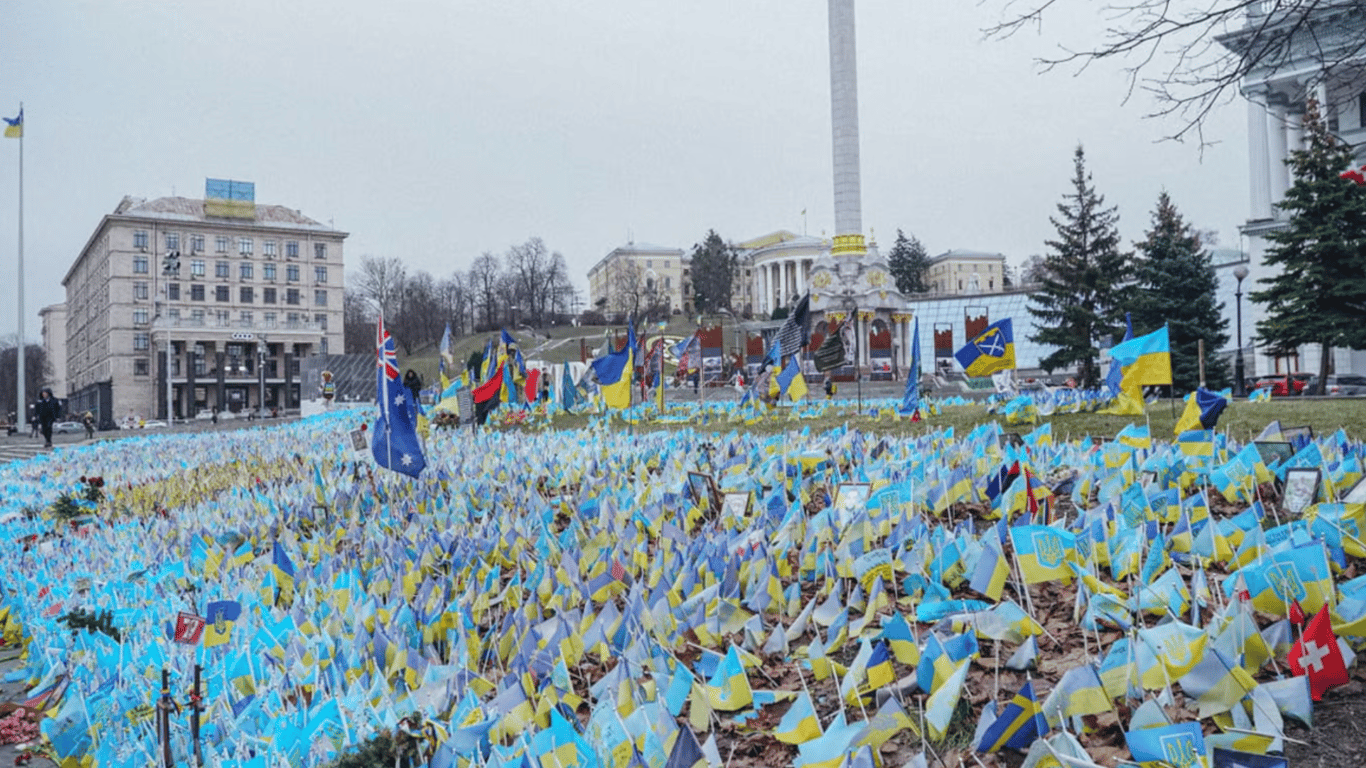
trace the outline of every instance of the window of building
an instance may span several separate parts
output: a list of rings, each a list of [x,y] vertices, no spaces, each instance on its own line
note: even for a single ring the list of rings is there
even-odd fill
[[[314,299],[315,306],[326,306],[327,304],[328,294],[326,290],[315,290],[315,301]]]
[[[150,349],[150,334],[144,332],[134,333],[134,350],[144,351]]]
[[[253,277],[253,264],[250,262],[241,262],[239,265],[239,276],[241,280],[251,280]]]
[[[239,303],[253,303],[254,299],[254,289],[249,286],[244,286],[239,289]]]
[[[270,281],[274,281],[276,278],[276,264],[267,263],[263,265],[263,279]]]
[[[149,360],[146,358],[134,358],[133,363],[133,374],[136,376],[149,376]]]
[[[149,271],[149,258],[144,254],[138,254],[134,256],[133,263],[133,272],[136,274],[147,274]]]
[[[300,271],[298,265],[287,265],[286,272],[287,273],[286,278],[288,282],[298,282],[300,278]]]
[[[191,309],[191,320],[192,324],[200,326],[204,325],[205,315],[205,311],[201,309]],[[202,346],[197,346],[198,354],[202,356],[203,354],[203,350]]]
[[[137,230],[133,232],[134,248],[146,249],[148,245],[148,233],[144,230]]]
[[[319,354],[324,355],[329,354],[328,349],[328,341],[326,337],[320,338],[319,347]]]
[[[205,295],[204,285],[200,284],[192,284],[190,288],[190,301],[204,301]]]
[[[230,277],[230,264],[226,261],[216,261],[216,277],[221,278],[226,278]]]
[[[297,258],[299,254],[299,245],[298,241],[289,240],[291,241],[286,241],[285,246],[286,254],[287,258]]]
[[[167,251],[177,251],[180,247],[180,237],[179,233],[169,232],[165,232],[165,247]]]
[[[215,314],[217,325],[221,327],[225,327],[229,325],[230,321],[229,318],[231,313],[227,310],[216,310]]]
[[[226,285],[219,285],[215,287],[215,300],[219,302],[226,302],[230,301],[230,288]]]
[[[327,256],[327,243],[319,242],[314,244],[314,248],[315,258],[320,259],[325,259]]]
[[[221,253],[227,253],[230,242],[230,237],[220,235],[216,237],[216,252]]]
[[[668,275],[663,278],[664,284],[664,288],[668,291],[671,287],[671,279]]]
[[[253,312],[244,310],[239,313],[239,323],[244,327],[251,327],[254,323]]]
[[[201,234],[195,234],[190,236],[191,249],[192,253],[197,253],[205,251],[205,237]]]
[[[300,304],[300,291],[297,289],[291,288],[286,291],[286,303],[290,305],[296,305]]]
[[[653,262],[651,259],[647,259],[646,262],[646,268],[648,269],[652,269],[653,267]]]
[[[994,278],[989,278],[988,282],[988,286],[989,290],[993,290],[994,288]]]
[[[268,258],[274,258],[277,254],[277,242],[273,240],[265,240],[263,243],[263,255]]]
[[[193,367],[196,376],[204,376],[207,370],[205,349],[202,345],[198,344],[194,346],[193,358],[194,362]]]
[[[193,277],[203,277],[205,273],[206,264],[204,259],[192,259],[190,263],[190,272]]]
[[[666,269],[670,267],[670,261],[666,259],[662,263],[662,267]]]
[[[963,282],[962,280],[958,280],[958,289],[960,292],[963,288]]]
[[[262,299],[263,303],[272,304],[277,303],[277,292],[275,288],[271,287],[263,288]]]
[[[297,328],[301,321],[300,313],[296,312],[287,312],[286,323],[287,327],[293,328]]]
[[[134,298],[140,300],[144,300],[148,299],[148,283],[144,282],[135,282],[133,286],[134,290]]]
[[[263,315],[263,322],[266,327],[275,327],[277,315],[273,312],[265,312]]]
[[[179,321],[181,316],[179,308],[170,308],[166,311],[168,316],[172,321],[177,322]]]
[[[327,283],[328,279],[328,270],[326,266],[315,266],[315,282],[321,284]]]
[[[134,309],[133,316],[133,322],[137,325],[146,325],[149,321],[149,314],[147,309],[144,308]]]
[[[252,255],[254,243],[252,238],[243,237],[238,239],[239,255]]]
[[[314,314],[314,322],[319,326],[320,330],[325,331],[327,330],[327,315],[323,313]]]

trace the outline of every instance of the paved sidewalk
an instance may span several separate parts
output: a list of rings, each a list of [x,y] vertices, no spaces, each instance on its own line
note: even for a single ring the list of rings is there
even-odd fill
[[[3,678],[12,671],[21,667],[18,649],[6,646],[0,649],[0,703],[20,703],[29,689],[25,682],[4,682]],[[17,745],[0,745],[0,766],[7,768],[14,765],[14,760],[21,753]],[[44,757],[35,756],[29,764],[32,768],[55,768],[56,764]],[[40,735],[34,744],[43,743]]]

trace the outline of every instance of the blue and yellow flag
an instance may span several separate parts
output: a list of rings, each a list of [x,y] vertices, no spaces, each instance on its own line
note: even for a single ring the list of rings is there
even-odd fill
[[[1075,534],[1048,526],[1028,525],[1011,527],[1010,533],[1023,578],[1027,584],[1031,584],[1060,579],[1067,583],[1071,582],[1072,572],[1066,560],[1075,556]]]
[[[22,138],[23,134],[23,110],[22,106],[17,117],[13,118],[2,118],[6,124],[4,135],[7,138]]]
[[[622,350],[608,353],[592,362],[591,366],[597,377],[604,401],[609,408],[623,409],[630,406],[631,394],[630,388],[633,368],[633,356],[636,340],[633,324],[628,326],[627,343]]]
[[[230,639],[232,629],[241,612],[241,605],[235,600],[209,602],[205,609],[206,624],[204,629],[202,641],[206,648],[226,644]]]
[[[1142,766],[1171,766],[1177,768],[1204,768],[1206,747],[1202,729],[1199,722],[1186,722],[1168,726],[1157,727],[1125,732],[1125,739],[1135,762]]]
[[[1171,385],[1171,366],[1168,333],[1168,328],[1165,326],[1151,333],[1131,339],[1115,346],[1110,351],[1111,357],[1123,367],[1124,379],[1140,386]]]
[[[794,354],[790,357],[786,366],[775,376],[771,377],[771,390],[770,394],[776,394],[772,390],[776,388],[779,393],[787,395],[794,402],[799,400],[807,394],[809,390],[797,360],[799,356]]]
[[[1031,679],[1005,707],[993,723],[987,727],[976,750],[985,753],[994,752],[1003,747],[1022,750],[1028,749],[1035,739],[1048,733],[1049,728],[1033,691]]]
[[[971,340],[955,353],[955,357],[963,368],[966,375],[972,377],[982,377],[998,371],[1014,369],[1016,365],[1013,337],[1012,320],[1008,317],[990,325],[980,334]]]

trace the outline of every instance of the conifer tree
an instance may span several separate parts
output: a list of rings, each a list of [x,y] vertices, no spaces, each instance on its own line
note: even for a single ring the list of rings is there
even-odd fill
[[[1267,233],[1273,245],[1265,254],[1263,263],[1274,270],[1273,276],[1257,281],[1267,289],[1250,293],[1251,301],[1266,305],[1266,316],[1256,324],[1259,338],[1268,351],[1278,354],[1294,354],[1301,345],[1320,344],[1319,395],[1328,372],[1331,347],[1366,348],[1366,225],[1366,188],[1360,183],[1361,172],[1349,170],[1354,155],[1347,144],[1331,134],[1319,114],[1317,103],[1310,101],[1304,123],[1305,148],[1291,153],[1290,163],[1295,180],[1278,207],[1290,213],[1286,228]]]
[[[1135,264],[1136,284],[1132,308],[1135,334],[1149,333],[1166,323],[1169,327],[1173,391],[1178,394],[1194,390],[1199,384],[1198,340],[1204,340],[1206,387],[1220,389],[1229,385],[1229,369],[1215,356],[1228,342],[1228,321],[1222,316],[1221,303],[1216,301],[1217,281],[1209,254],[1203,247],[1200,236],[1183,218],[1165,191],[1160,194],[1145,240],[1135,243],[1139,256]]]
[[[925,282],[925,275],[928,268],[929,258],[925,248],[914,235],[909,238],[898,228],[896,240],[888,254],[888,268],[894,279],[898,291],[905,295],[924,293],[929,290]]]
[[[1040,289],[1030,297],[1029,312],[1038,320],[1032,341],[1057,348],[1039,362],[1049,371],[1077,364],[1079,384],[1087,389],[1099,385],[1098,353],[1101,339],[1117,338],[1123,327],[1124,301],[1132,275],[1131,255],[1120,251],[1116,208],[1104,208],[1104,198],[1096,192],[1086,167],[1083,147],[1078,146],[1074,155],[1073,188],[1057,206],[1059,216],[1049,218],[1059,234],[1056,240],[1047,240]]]

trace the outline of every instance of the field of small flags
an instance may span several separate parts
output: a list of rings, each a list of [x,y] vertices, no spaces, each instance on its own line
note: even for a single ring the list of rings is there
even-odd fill
[[[24,703],[40,712],[45,748],[62,766],[148,766],[161,754],[153,718],[164,668],[171,674],[171,754],[183,766],[192,752],[187,710],[193,665],[203,666],[202,752],[213,766],[323,766],[417,711],[428,725],[414,732],[429,766],[948,766],[1285,765],[1277,755],[1312,736],[1314,709],[1358,676],[1353,650],[1366,640],[1366,577],[1360,577],[1366,507],[1339,500],[1359,490],[1363,445],[1340,430],[1305,436],[1268,429],[1254,443],[1199,429],[1172,439],[1136,424],[1110,435],[1068,439],[1045,426],[987,421],[965,430],[933,425],[962,404],[927,401],[919,434],[877,434],[846,427],[813,431],[799,410],[783,411],[784,429],[752,431],[731,402],[710,419],[695,411],[663,430],[642,412],[590,420],[584,428],[433,429],[423,443],[426,466],[416,478],[382,469],[348,438],[374,410],[338,410],[290,424],[194,435],[157,435],[83,445],[0,466],[4,641],[23,652],[10,680],[28,686]],[[50,511],[63,493],[79,495],[98,477],[104,497],[56,520]],[[62,621],[78,610],[108,615],[114,634]]]

